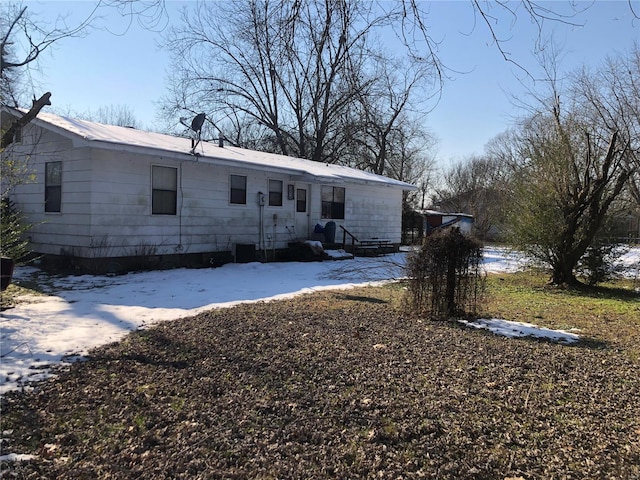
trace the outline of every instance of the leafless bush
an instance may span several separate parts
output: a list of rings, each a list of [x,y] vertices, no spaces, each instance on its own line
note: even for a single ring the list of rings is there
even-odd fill
[[[462,234],[457,228],[446,231],[438,232],[426,238],[421,247],[407,259],[407,275],[409,279],[409,304],[412,310],[434,319],[445,319],[475,314],[484,292],[485,278],[481,271],[482,252],[480,242]]]

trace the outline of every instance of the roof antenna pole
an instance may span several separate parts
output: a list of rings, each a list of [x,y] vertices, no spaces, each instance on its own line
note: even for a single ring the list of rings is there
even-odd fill
[[[196,142],[192,141],[192,148],[190,152],[193,156],[194,155],[197,153],[195,151],[201,140],[201,132],[199,131],[196,132],[196,137],[195,141]]]

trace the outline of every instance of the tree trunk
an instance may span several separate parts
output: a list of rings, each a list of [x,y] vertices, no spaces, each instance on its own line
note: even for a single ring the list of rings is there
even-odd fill
[[[456,289],[457,285],[456,264],[457,256],[452,253],[450,253],[447,263],[446,286],[445,296],[446,304],[446,311],[448,318],[456,314]]]
[[[577,262],[567,258],[564,258],[555,263],[553,266],[552,278],[550,283],[554,285],[562,285],[575,286],[580,285],[580,283],[575,276],[574,271]]]
[[[51,105],[50,98],[52,93],[47,92],[39,99],[33,101],[33,105],[31,109],[21,117],[14,121],[2,136],[0,146],[3,148],[13,143],[15,132],[25,126],[35,118],[43,107],[47,105]]]
[[[0,290],[3,291],[9,286],[12,280],[15,262],[14,259],[9,258],[4,256],[0,258],[1,263],[0,270],[1,277],[0,286]]]

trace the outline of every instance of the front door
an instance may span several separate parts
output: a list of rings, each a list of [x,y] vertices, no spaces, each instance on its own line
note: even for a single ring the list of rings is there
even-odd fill
[[[295,189],[295,226],[297,239],[302,240],[309,239],[310,235],[309,226],[309,184],[296,184]]]

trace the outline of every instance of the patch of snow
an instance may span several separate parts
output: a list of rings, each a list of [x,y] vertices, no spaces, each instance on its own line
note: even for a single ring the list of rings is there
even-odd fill
[[[569,344],[577,342],[580,338],[577,334],[562,330],[554,330],[528,323],[511,321],[493,318],[494,319],[478,319],[473,321],[459,320],[459,322],[473,328],[486,329],[496,334],[510,338],[531,337],[548,339],[556,342]]]
[[[632,248],[623,255],[617,260],[616,264],[621,271],[621,276],[625,278],[634,279],[640,278],[640,253],[639,255],[640,248]]]
[[[349,259],[353,258],[353,255],[349,253],[342,249],[337,249],[339,250],[325,250],[325,253],[328,257],[336,259]]]
[[[506,247],[492,246],[486,246],[483,250],[483,265],[486,272],[491,273],[513,273],[525,269],[529,263],[525,256]]]
[[[322,242],[318,241],[311,240],[307,240],[303,243],[308,246],[315,255],[320,255],[324,252],[324,248]]]
[[[307,241],[303,242],[311,247],[322,249],[324,248],[322,242],[315,240],[305,240]]]
[[[4,462],[11,461],[13,462],[18,461],[28,461],[37,458],[35,455],[22,454],[8,453],[10,454],[2,455],[0,457],[0,462]]]

